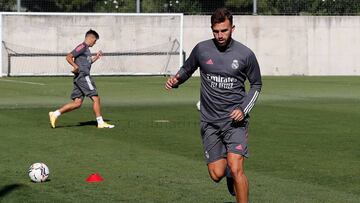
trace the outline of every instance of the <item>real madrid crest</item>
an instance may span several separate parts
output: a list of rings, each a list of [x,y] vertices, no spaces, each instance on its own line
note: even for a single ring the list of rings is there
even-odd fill
[[[234,69],[238,69],[239,68],[239,64],[238,60],[234,59],[231,66],[233,70]]]

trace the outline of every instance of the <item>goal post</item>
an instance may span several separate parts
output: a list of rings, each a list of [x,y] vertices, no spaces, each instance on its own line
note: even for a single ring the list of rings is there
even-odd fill
[[[3,50],[4,48],[2,44],[4,43],[2,43],[3,41],[2,37],[3,29],[3,25],[2,27],[3,21],[2,15],[0,12],[0,77],[3,77],[4,75],[4,70],[3,70],[5,66],[3,59],[4,58],[5,58],[3,54],[4,54]]]
[[[95,46],[90,49],[93,54],[100,50],[104,53],[102,59],[92,65],[92,75],[168,75],[175,74],[183,62],[183,14],[131,13],[27,13],[14,13],[2,12],[0,16],[0,37],[1,47],[0,56],[1,75],[14,76],[54,76],[71,75],[71,66],[65,61],[65,56],[84,40],[85,31],[93,29],[99,33],[100,37]]]

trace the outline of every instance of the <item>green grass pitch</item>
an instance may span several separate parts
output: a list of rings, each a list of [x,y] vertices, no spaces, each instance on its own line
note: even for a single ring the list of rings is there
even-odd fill
[[[166,92],[163,87],[166,77],[96,77],[97,86],[102,99],[104,118],[116,125],[115,129],[96,129],[90,101],[86,100],[82,108],[76,111],[62,116],[59,121],[57,129],[50,129],[47,112],[68,101],[72,86],[72,79],[68,77],[14,77],[0,79],[0,201],[5,202],[194,202],[233,202],[234,198],[228,194],[225,181],[218,184],[212,182],[208,176],[205,163],[202,156],[202,149],[199,131],[199,114],[195,105],[199,97],[199,78],[193,78],[176,91]],[[360,77],[264,77],[263,91],[257,104],[252,113],[249,137],[251,156],[246,162],[246,172],[250,181],[251,202],[360,202]],[[35,162],[44,162],[49,166],[51,175],[48,183],[37,184],[30,182],[27,173],[28,167]],[[92,184],[84,182],[88,175],[97,171],[105,178],[104,182]],[[167,120],[170,122],[155,122],[158,120]]]

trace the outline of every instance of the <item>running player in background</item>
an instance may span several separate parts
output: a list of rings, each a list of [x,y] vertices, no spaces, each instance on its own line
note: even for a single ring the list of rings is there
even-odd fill
[[[66,104],[59,109],[53,112],[49,112],[49,116],[51,127],[54,128],[56,127],[56,122],[60,115],[74,110],[80,108],[83,102],[85,96],[90,98],[93,102],[93,110],[96,117],[97,123],[97,128],[114,128],[114,125],[107,124],[103,119],[101,112],[100,98],[98,95],[94,81],[91,79],[90,75],[91,65],[96,61],[102,56],[102,52],[100,51],[94,56],[92,56],[89,47],[94,46],[99,37],[98,33],[95,31],[90,29],[86,33],[84,42],[77,46],[71,53],[67,54],[66,59],[68,63],[72,66],[72,73],[74,74],[73,85],[74,83],[73,91],[71,95],[72,102]]]
[[[248,149],[248,137],[249,115],[259,95],[262,85],[260,70],[257,60],[253,52],[246,46],[232,39],[232,32],[236,29],[234,28],[232,15],[227,9],[221,8],[215,11],[211,18],[211,27],[214,38],[199,43],[195,47],[185,63],[174,77],[170,77],[165,84],[165,88],[169,90],[177,87],[191,77],[195,70],[200,66],[201,86],[201,106],[200,110],[201,114],[201,133],[204,150],[204,155],[207,161],[208,170],[210,176],[215,182],[219,182],[223,177],[227,176],[228,191],[235,196],[238,203],[248,203],[248,181],[244,171],[244,160],[249,156]],[[248,92],[245,91],[245,82],[247,78],[251,86]]]

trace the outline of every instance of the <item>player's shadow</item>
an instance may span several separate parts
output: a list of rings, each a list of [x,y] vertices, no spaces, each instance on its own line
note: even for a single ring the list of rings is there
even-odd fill
[[[26,186],[27,185],[19,184],[8,184],[10,185],[6,185],[1,188],[0,189],[0,200],[7,195],[16,190],[18,190]]]
[[[97,121],[91,120],[91,121],[80,122],[75,126],[97,126]],[[109,122],[112,120],[104,119],[105,122]]]
[[[97,121],[92,121],[94,120],[90,121],[80,122],[75,126],[97,126]]]
[[[67,125],[59,126],[56,128],[69,127],[75,127],[90,126],[95,126],[96,128],[97,124],[97,121],[92,120],[90,121],[79,122],[78,124],[72,125]],[[104,119],[105,122],[108,122],[112,120]]]

